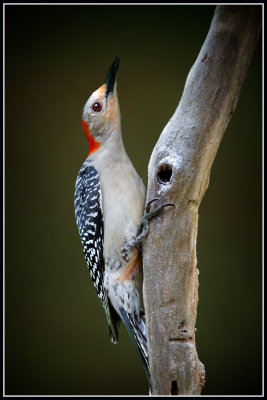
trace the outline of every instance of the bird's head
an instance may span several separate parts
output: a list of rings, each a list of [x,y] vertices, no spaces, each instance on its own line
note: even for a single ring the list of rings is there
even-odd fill
[[[90,151],[89,155],[99,149],[106,141],[111,136],[119,132],[120,134],[120,113],[117,92],[117,76],[119,64],[119,57],[116,57],[109,70],[104,84],[94,92],[91,95],[84,106],[82,118],[82,126],[88,140],[90,147]]]

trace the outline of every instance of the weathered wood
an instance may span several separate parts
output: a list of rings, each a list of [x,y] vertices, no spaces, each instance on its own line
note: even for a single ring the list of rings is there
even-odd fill
[[[144,299],[148,334],[149,358],[152,382],[152,394],[168,395],[172,394],[195,395],[200,394],[203,386],[205,373],[203,364],[199,361],[195,345],[195,327],[198,298],[198,274],[196,254],[196,244],[198,224],[198,210],[200,202],[208,186],[211,166],[228,123],[235,109],[240,90],[259,35],[261,24],[261,6],[230,6],[217,6],[207,37],[188,76],[181,100],[173,116],[164,129],[152,153],[149,166],[147,201],[156,198],[160,199],[158,203],[154,203],[152,207],[171,202],[175,207],[169,207],[151,221],[148,236],[143,242],[144,288]]]

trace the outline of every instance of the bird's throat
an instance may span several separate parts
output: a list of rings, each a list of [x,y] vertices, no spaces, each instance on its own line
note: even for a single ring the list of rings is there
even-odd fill
[[[91,133],[87,124],[83,119],[82,121],[82,127],[85,134],[89,143],[90,148],[89,151],[88,157],[93,153],[100,147],[100,143],[96,141]]]

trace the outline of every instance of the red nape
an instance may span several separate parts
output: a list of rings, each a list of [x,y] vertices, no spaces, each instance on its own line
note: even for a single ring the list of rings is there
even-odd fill
[[[87,138],[89,143],[90,149],[88,156],[89,156],[94,152],[100,147],[100,143],[96,141],[91,133],[87,124],[83,119],[82,122],[82,127],[85,134]]]

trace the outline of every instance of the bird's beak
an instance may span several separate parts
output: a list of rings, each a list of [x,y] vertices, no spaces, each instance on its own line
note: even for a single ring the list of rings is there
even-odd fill
[[[107,98],[110,93],[112,94],[115,86],[117,76],[119,65],[120,58],[118,57],[116,57],[109,70],[105,80],[106,87],[106,91],[105,95]]]

